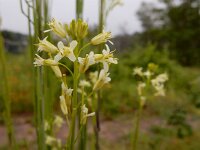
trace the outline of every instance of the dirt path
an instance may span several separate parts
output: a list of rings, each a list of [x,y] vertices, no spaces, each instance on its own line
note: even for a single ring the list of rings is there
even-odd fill
[[[102,139],[111,143],[119,142],[120,140],[129,135],[130,135],[130,131],[132,131],[133,125],[133,120],[132,116],[124,115],[112,120],[102,120],[101,126],[100,137]],[[16,116],[14,120],[15,128],[16,135],[17,141],[25,142],[25,140],[28,145],[32,145],[35,141],[36,138],[35,129],[31,122],[32,122],[32,120],[31,115],[22,115],[20,116]],[[150,117],[146,118],[143,118],[141,122],[141,130],[144,132],[148,132],[152,126],[152,125],[157,126],[163,127],[166,126],[166,122],[157,117],[153,117],[149,118]],[[6,130],[4,126],[0,124],[0,148],[4,145],[6,145],[8,141],[7,140]],[[66,136],[67,129],[64,127],[67,125],[63,125],[63,126],[60,131],[58,136],[63,140]],[[89,133],[92,133],[92,127],[89,127]],[[198,125],[200,125],[200,122],[198,122]],[[197,126],[197,124],[194,125]]]

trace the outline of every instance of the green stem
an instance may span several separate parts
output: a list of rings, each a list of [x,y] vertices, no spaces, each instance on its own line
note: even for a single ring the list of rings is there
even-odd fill
[[[80,123],[80,139],[79,146],[79,150],[85,150],[86,148],[87,133],[87,121],[85,125],[84,125]],[[81,103],[81,107],[85,104],[85,98],[84,91],[84,87],[82,87],[82,92]],[[81,108],[80,109],[80,121],[81,123],[82,115],[81,117],[82,111],[81,113]]]
[[[74,148],[75,134],[75,129],[76,123],[75,125],[76,122],[76,118],[77,110],[75,107],[72,112],[72,118],[70,126],[69,136],[67,140],[67,146],[66,144],[67,150],[73,150]]]
[[[62,66],[65,68],[69,71],[72,76],[73,78],[74,76],[74,75],[72,71],[65,65],[61,63],[58,64]]]
[[[87,47],[91,45],[91,43],[88,43],[84,45],[79,51],[78,55],[80,55],[81,51]]]
[[[140,123],[140,121],[142,112],[142,108],[143,108],[141,104],[140,103],[139,109],[137,113],[136,119],[134,132],[133,137],[133,141],[132,146],[133,144],[132,150],[137,150],[138,138],[139,133],[140,129],[139,131]]]
[[[85,125],[81,125],[80,134],[80,140],[79,149],[82,150],[86,150],[86,146],[87,136],[87,121]]]
[[[94,110],[96,114],[95,116],[95,120],[96,122],[94,127],[95,139],[95,149],[98,150],[100,149],[99,142],[99,138],[100,124],[99,117],[100,105],[101,95],[99,90],[97,93],[97,102],[95,110]],[[105,0],[100,0],[99,18],[99,31],[97,32],[101,33],[103,32],[103,28],[105,23]],[[101,45],[99,45],[98,50],[99,54],[102,49],[103,47],[102,43]],[[100,71],[100,66],[98,66],[98,71]]]
[[[4,114],[3,112],[4,119],[7,129],[7,133],[9,141],[9,143],[11,147],[11,149],[17,149],[16,144],[16,140],[14,135],[13,126],[11,115],[11,111],[10,104],[11,102],[9,97],[9,93],[8,78],[6,66],[6,61],[4,51],[3,40],[3,38],[0,32],[0,60],[2,65],[2,69],[3,81],[2,79],[3,85],[3,94],[4,106],[5,110],[4,108]]]
[[[77,106],[78,102],[77,91],[79,76],[79,72],[78,63],[77,59],[75,60],[74,64],[74,68],[73,83],[73,92],[72,107],[73,112],[71,113],[73,113],[72,118],[71,128],[70,135],[70,150],[73,150],[74,148],[75,133],[76,127],[77,110],[78,109]],[[77,48],[75,50],[75,54],[76,58],[78,57],[78,45]]]
[[[97,118],[98,120],[97,116],[95,115],[92,120],[93,127],[94,133],[94,148],[97,150],[101,149],[100,148],[99,141],[99,132],[97,122],[98,124]],[[96,115],[98,105],[98,96],[97,98],[98,95],[98,93],[94,93],[97,94],[97,95],[96,97],[95,94],[92,102],[92,112],[95,112]]]
[[[80,17],[81,20],[83,17],[83,0],[76,0],[76,17],[77,21]]]
[[[45,141],[44,122],[44,86],[43,73],[44,73],[42,68],[36,68],[35,72],[36,76],[36,88],[35,103],[36,109],[35,107],[36,113],[36,125],[37,139],[38,149],[43,150],[45,149]],[[43,19],[42,12],[42,1],[38,0],[32,1],[33,3],[33,10],[34,28],[34,41],[32,42],[36,43],[39,37],[41,39],[43,35],[42,31],[43,26],[42,22],[43,24],[42,17]]]

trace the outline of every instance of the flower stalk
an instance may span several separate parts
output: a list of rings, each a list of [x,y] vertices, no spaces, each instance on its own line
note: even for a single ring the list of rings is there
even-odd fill
[[[134,129],[133,139],[132,146],[132,150],[137,150],[138,136],[139,136],[140,128],[140,121],[141,119],[143,106],[142,106],[140,103],[139,108],[137,112],[136,118],[134,119],[136,119]]]

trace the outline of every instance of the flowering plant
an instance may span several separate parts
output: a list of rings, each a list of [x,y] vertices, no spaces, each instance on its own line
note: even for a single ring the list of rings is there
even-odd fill
[[[137,148],[137,143],[139,131],[139,127],[140,121],[141,116],[143,107],[145,105],[146,101],[147,98],[153,95],[153,96],[165,96],[165,83],[168,79],[168,77],[167,73],[163,73],[159,74],[156,73],[157,71],[158,66],[157,65],[153,63],[149,63],[148,66],[148,68],[145,72],[142,67],[137,67],[133,69],[133,75],[137,77],[139,77],[140,80],[137,85],[137,91],[139,98],[139,107],[136,118],[135,127],[133,137],[133,141],[132,145],[134,150],[138,149]],[[153,90],[153,94],[152,93]]]
[[[70,130],[68,136],[66,147],[72,150],[76,141],[75,136],[78,138],[79,137],[78,133],[76,136],[75,127],[78,123],[80,127],[79,129],[81,134],[83,129],[87,122],[87,118],[95,115],[95,111],[90,113],[89,104],[89,100],[91,100],[92,96],[96,91],[100,90],[103,86],[111,81],[109,70],[110,64],[117,64],[118,62],[117,58],[114,58],[113,52],[107,44],[106,44],[108,40],[111,43],[111,33],[105,31],[99,34],[93,38],[86,44],[82,46],[83,40],[88,34],[88,27],[87,23],[79,19],[78,21],[72,20],[71,24],[63,24],[59,22],[54,18],[49,24],[50,29],[45,31],[46,32],[51,31],[61,38],[61,41],[58,42],[57,46],[48,41],[48,37],[44,38],[43,40],[39,40],[39,43],[37,45],[39,54],[36,54],[35,60],[33,64],[36,66],[49,66],[55,74],[57,78],[61,81],[61,87],[60,106],[61,110],[67,121],[68,126]],[[98,54],[93,51],[90,52],[83,57],[82,52],[87,46],[87,48],[91,45],[95,46],[100,44],[104,44],[105,46],[101,53]],[[86,73],[89,69],[89,67],[97,64],[102,64],[99,72],[95,72],[90,74],[89,81],[84,78]],[[48,135],[46,139],[46,144],[56,146],[59,148],[61,147],[60,141],[56,141],[55,138]],[[62,72],[60,67],[64,67],[71,75],[73,79],[73,85],[70,85],[66,73]],[[61,63],[68,59],[73,65],[73,70],[65,63]],[[47,58],[40,57],[40,52],[47,53]],[[82,94],[81,95],[81,100],[78,99],[78,93]],[[77,117],[80,120],[77,123]]]

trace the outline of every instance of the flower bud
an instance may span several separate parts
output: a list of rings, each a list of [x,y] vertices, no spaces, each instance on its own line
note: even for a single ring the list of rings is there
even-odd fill
[[[38,51],[43,51],[54,54],[58,52],[58,48],[48,41],[47,42],[47,37],[46,37],[42,40],[39,39],[39,43],[35,45],[39,46],[38,47]]]
[[[107,42],[110,38],[111,40],[112,35],[111,37],[111,32],[103,32],[99,34],[93,38],[92,37],[91,44],[93,45],[97,45]]]
[[[60,103],[61,111],[62,111],[64,115],[68,115],[68,110],[64,96],[62,96],[64,95],[60,96]]]
[[[63,24],[54,19],[53,18],[51,22],[49,22],[49,27],[51,28],[50,31],[51,29],[54,33],[62,38],[66,38],[67,34],[67,32],[66,32],[64,27]]]
[[[98,79],[93,88],[94,92],[95,90],[99,90],[101,88],[107,83],[111,81],[111,78],[109,77],[109,73],[107,73],[103,68],[100,72]]]
[[[80,19],[77,20],[79,21],[73,20],[72,21],[69,26],[67,25],[66,24],[66,29],[69,36],[71,36],[73,40],[80,40],[84,38],[88,33],[88,24]]]

